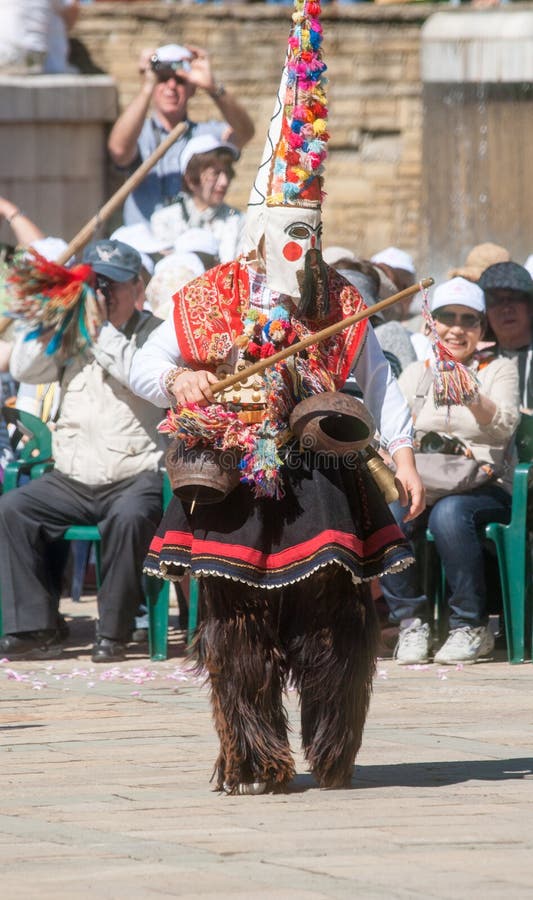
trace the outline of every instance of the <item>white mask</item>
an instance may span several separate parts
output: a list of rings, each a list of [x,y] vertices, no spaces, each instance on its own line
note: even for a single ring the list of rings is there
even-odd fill
[[[319,207],[267,206],[265,210],[265,241],[266,281],[269,289],[295,297],[300,297],[300,286],[307,252],[312,249],[320,250],[322,231],[321,212]]]

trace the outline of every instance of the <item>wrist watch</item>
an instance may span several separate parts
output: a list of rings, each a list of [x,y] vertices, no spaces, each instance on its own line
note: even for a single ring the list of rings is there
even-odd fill
[[[225,85],[221,82],[217,82],[209,93],[214,99],[218,99],[226,94],[226,90]]]

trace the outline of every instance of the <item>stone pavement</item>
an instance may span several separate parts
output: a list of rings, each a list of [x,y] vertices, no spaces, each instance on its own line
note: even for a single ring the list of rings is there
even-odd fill
[[[66,608],[74,616],[68,655],[59,661],[0,663],[0,736],[2,783],[0,819],[0,891],[5,900],[81,900],[93,895],[102,900],[146,900],[165,897],[312,900],[323,898],[407,898],[519,900],[533,896],[533,729],[532,725],[533,665],[510,666],[502,659],[465,668],[443,669],[433,665],[403,669],[390,661],[380,661],[364,740],[349,791],[319,791],[299,753],[297,705],[294,693],[288,699],[298,774],[288,794],[226,798],[210,791],[209,778],[217,749],[206,688],[189,671],[178,634],[172,636],[170,660],[153,664],[139,650],[126,662],[111,667],[91,665],[89,651],[94,603],[89,601]]]

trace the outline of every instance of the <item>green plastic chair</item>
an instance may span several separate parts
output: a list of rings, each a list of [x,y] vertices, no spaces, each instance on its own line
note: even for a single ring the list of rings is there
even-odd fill
[[[501,584],[503,613],[509,663],[518,664],[531,658],[532,652],[531,555],[532,550],[528,506],[529,491],[533,481],[533,417],[523,414],[517,432],[516,441],[519,463],[515,468],[513,480],[511,518],[508,524],[492,522],[485,525],[484,536],[495,545]],[[440,574],[430,598],[437,605],[437,622],[441,623],[440,616],[445,606],[445,574],[441,565]],[[435,541],[431,531],[426,529],[426,540],[430,546]]]
[[[13,442],[19,445],[19,458],[9,463],[5,470],[3,489],[5,493],[18,487],[21,474],[28,474],[33,480],[53,468],[52,451],[52,435],[47,425],[39,418],[16,408],[4,407],[3,412],[8,423],[14,425],[16,429]],[[149,616],[149,648],[150,658],[154,661],[167,659],[169,591],[169,582],[155,577],[146,576],[146,597]],[[64,531],[63,540],[89,542],[94,546],[95,554],[96,583],[98,588],[101,583],[101,557],[100,550],[101,536],[97,526],[79,525],[71,525]],[[163,483],[163,507],[166,507],[172,495],[170,484],[165,472]],[[19,444],[21,436],[28,438],[24,445]],[[0,601],[0,636],[2,632],[1,603]]]
[[[52,435],[47,425],[38,417],[13,407],[3,406],[2,415],[7,423],[14,426],[15,430],[11,438],[12,447],[17,449],[18,458],[9,462],[4,470],[3,491],[5,493],[18,486],[21,475],[26,474],[33,478],[39,477],[52,467]],[[23,436],[27,441],[21,443]]]

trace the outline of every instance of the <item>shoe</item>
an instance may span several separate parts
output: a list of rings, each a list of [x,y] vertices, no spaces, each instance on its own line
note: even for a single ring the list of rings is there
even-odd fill
[[[429,661],[430,641],[430,629],[429,624],[422,622],[420,618],[415,618],[408,626],[401,628],[398,637],[398,641],[395,650],[394,657],[399,665],[411,665],[427,663]]]
[[[0,658],[4,657],[10,660],[34,660],[55,658],[61,655],[63,648],[62,636],[57,629],[47,629],[30,632],[22,632],[4,635],[0,640]]]
[[[144,644],[148,642],[148,628],[137,628],[133,631],[130,639],[132,643],[140,644]]]
[[[103,637],[99,637],[93,647],[91,658],[94,663],[102,662],[106,663],[122,661],[126,659],[125,644],[116,640]]]
[[[65,641],[70,635],[70,628],[65,618],[62,614],[58,613],[57,624],[57,630],[61,639]]]
[[[239,783],[233,791],[228,784],[224,783],[224,791],[229,794],[233,793],[241,795],[260,795],[266,792],[267,786],[267,782],[258,782],[254,783]]]
[[[476,627],[464,626],[451,631],[445,643],[435,656],[435,663],[447,665],[464,664],[473,664],[481,657],[489,655],[494,650],[495,638],[491,631],[485,626]]]

